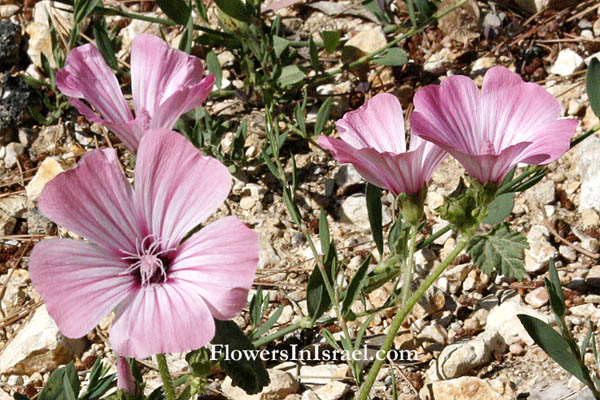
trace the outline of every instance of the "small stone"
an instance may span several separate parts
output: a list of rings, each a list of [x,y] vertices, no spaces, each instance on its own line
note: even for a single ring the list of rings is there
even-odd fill
[[[13,16],[19,12],[20,8],[20,6],[15,4],[2,4],[4,5],[0,5],[0,17],[3,18],[9,18]]]
[[[577,253],[574,248],[571,247],[566,245],[560,245],[559,248],[559,252],[561,256],[562,256],[569,261],[573,261],[577,260]]]
[[[443,246],[446,242],[452,235],[453,234],[452,230],[449,230],[449,231],[445,233],[439,237],[434,240],[434,243]],[[443,229],[450,224],[446,221],[442,221],[437,223],[432,226],[432,230],[434,233],[442,229]]]
[[[22,217],[23,213],[27,210],[26,201],[26,197],[20,194],[14,194],[9,196],[0,198],[0,210],[12,217]]]
[[[36,372],[54,371],[59,365],[66,364],[82,354],[87,346],[86,338],[76,339],[67,339],[60,332],[54,321],[47,312],[45,305],[41,305],[35,312],[32,318],[20,329],[16,335],[6,346],[0,354],[0,374],[9,374],[30,375]]]
[[[475,75],[483,73],[496,64],[496,58],[492,57],[482,57],[478,59],[477,59],[473,65],[472,68],[472,75]]]
[[[245,210],[249,210],[253,208],[256,203],[256,199],[252,197],[248,196],[247,197],[243,197],[240,201],[240,208],[244,209]]]
[[[40,165],[35,175],[26,187],[27,198],[32,204],[37,201],[45,185],[60,173],[64,171],[61,165],[55,160],[47,157]]]
[[[343,397],[347,393],[349,389],[349,385],[340,381],[334,380],[319,388],[314,391],[320,400],[337,400]]]
[[[4,212],[5,211],[0,210],[0,234],[3,235],[8,235],[12,234],[17,222],[16,218],[13,217]]]
[[[340,208],[341,220],[343,222],[352,223],[358,226],[361,230],[368,231],[370,227],[366,203],[366,196],[363,194],[354,194],[343,200]],[[382,217],[382,224],[385,226],[392,222],[392,218],[389,209],[384,206]]]
[[[498,400],[512,400],[516,397],[508,379],[499,379],[488,381],[476,377],[466,376],[455,379],[431,383],[428,387],[424,388],[425,393],[428,388],[431,395],[430,400],[468,400],[475,399]]]
[[[229,51],[223,51],[217,55],[217,58],[221,67],[227,67],[232,66],[236,59],[234,55]]]
[[[542,225],[536,225],[531,228],[527,236],[527,239],[529,243],[529,249],[525,249],[525,268],[527,272],[538,272],[547,266],[548,260],[552,257],[557,257],[557,250],[552,246],[548,240],[549,233],[547,228]]]
[[[443,277],[448,280],[448,290],[454,294],[458,292],[462,286],[469,273],[473,268],[473,264],[467,263],[465,264],[461,264],[448,269],[444,272]]]
[[[342,364],[338,365],[324,364],[311,366],[308,365],[300,367],[300,375],[307,378],[302,378],[302,384],[328,384],[332,379],[341,378],[346,378],[349,371],[349,366]]]
[[[600,37],[600,18],[597,18],[593,25],[593,33],[595,37]]]
[[[441,345],[445,345],[447,340],[448,334],[445,328],[439,324],[434,322],[421,330],[417,337],[419,339],[423,341],[436,343]]]
[[[537,318],[549,324],[554,323],[554,318],[550,316],[528,307],[520,302],[520,297],[516,296],[492,309],[488,315],[486,327],[486,332],[498,332],[508,345],[522,340],[527,345],[532,346],[534,342],[520,322],[517,316],[519,314],[526,314]]]
[[[583,58],[574,51],[568,48],[560,51],[558,55],[557,59],[552,67],[550,73],[562,76],[567,76],[573,74],[584,62]]]
[[[22,155],[24,151],[24,146],[20,143],[14,142],[10,142],[6,147],[6,151],[4,159],[5,167],[10,169],[16,166],[18,161],[18,156]]]
[[[16,65],[19,61],[19,56],[22,37],[21,34],[21,28],[18,24],[14,24],[8,20],[0,20],[0,66],[4,68]],[[5,6],[0,6],[0,16],[4,17],[3,13],[6,12]],[[11,6],[16,7],[18,12],[19,6]]]
[[[463,328],[468,331],[472,331],[476,332],[481,330],[485,327],[487,318],[489,311],[483,308],[479,308],[472,313],[463,323]]]
[[[47,235],[55,233],[55,224],[40,212],[36,207],[27,211],[24,215],[27,221],[28,227],[28,231],[30,234],[43,235]]]
[[[226,377],[226,378],[221,386],[223,393],[228,399],[235,400],[276,400],[283,399],[288,395],[296,393],[299,388],[299,384],[295,378],[289,373],[279,370],[272,369],[268,370],[270,381],[269,385],[263,388],[263,389],[260,393],[253,395],[249,395],[242,389],[232,385],[231,377]]]
[[[547,290],[543,287],[538,287],[532,291],[527,294],[524,301],[535,308],[539,308],[547,304],[549,300],[549,296]]]
[[[344,48],[353,48],[358,49],[361,56],[369,54],[385,46],[387,42],[385,35],[382,29],[378,27],[379,28],[364,30],[359,32],[351,38],[345,43]]]
[[[476,286],[476,282],[475,278],[468,276],[463,283],[463,290],[467,292],[472,291]]]
[[[567,110],[567,114],[571,116],[575,116],[579,114],[584,108],[585,107],[583,103],[577,99],[571,99]]]
[[[596,167],[600,162],[600,138],[593,136],[586,139],[585,146],[580,146],[579,153],[579,161],[581,173],[580,207],[583,209],[592,208],[600,212],[600,169]]]
[[[524,354],[526,352],[525,351],[522,345],[518,343],[514,343],[509,346],[509,352],[514,355],[516,356],[520,356]]]
[[[600,265],[594,265],[596,266],[592,266],[588,273],[586,277],[586,283],[591,286],[596,288],[600,288]]]
[[[528,202],[531,204],[547,205],[555,201],[555,185],[553,181],[549,179],[545,179],[540,182],[527,190],[525,196]]]
[[[444,72],[445,67],[447,67],[456,57],[453,51],[447,48],[443,48],[436,53],[432,54],[425,63],[423,67],[425,71],[429,72],[433,74],[440,74]]]
[[[595,304],[581,304],[583,305],[574,306],[569,309],[570,313],[575,317],[579,317],[585,320],[591,320],[594,324],[598,324],[600,320],[600,309],[596,308]]]
[[[27,49],[27,53],[32,62],[39,68],[43,68],[41,58],[41,54],[44,54],[52,68],[57,68],[56,60],[54,58],[52,46],[52,41],[49,27],[45,24],[33,22],[26,26],[25,31],[29,37]]]
[[[590,208],[585,208],[581,210],[581,220],[582,224],[586,227],[595,226],[600,224],[600,217],[596,211],[594,209]]]
[[[334,178],[337,185],[343,190],[344,190],[350,186],[364,182],[362,177],[356,170],[353,166],[349,164],[345,164],[340,167]]]

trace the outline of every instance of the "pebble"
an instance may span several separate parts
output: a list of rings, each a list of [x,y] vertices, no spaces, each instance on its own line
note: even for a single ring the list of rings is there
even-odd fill
[[[21,27],[17,24],[15,24],[8,20],[0,20],[0,66],[4,68],[10,67],[17,64],[20,58],[20,50],[22,38],[21,33]],[[0,16],[4,17],[3,13],[6,13],[5,8],[0,8]],[[19,6],[12,6],[17,8],[18,12]]]
[[[356,170],[354,166],[349,164],[344,164],[346,165],[342,165],[334,176],[335,182],[342,190],[342,191],[346,189],[350,186],[364,182],[362,177]]]
[[[20,10],[20,6],[15,4],[2,4],[4,5],[0,5],[0,17],[3,18],[9,18],[16,14]]]
[[[441,73],[456,57],[452,50],[444,48],[439,51],[431,55],[425,63],[423,67],[425,71],[432,73],[432,74]]]
[[[583,208],[585,209],[581,209],[581,222],[584,227],[586,227],[595,226],[600,224],[600,217],[596,211],[594,209],[590,208]]]
[[[583,305],[574,306],[569,309],[572,316],[578,317],[586,320],[586,324],[588,323],[587,321],[591,320],[594,324],[598,324],[600,320],[600,310],[593,304],[581,304]]]
[[[468,376],[450,380],[431,383],[421,391],[421,398],[431,400],[469,400],[474,399],[497,400],[513,400],[516,396],[507,378],[499,378],[492,380],[486,380],[475,377]]]
[[[18,157],[24,153],[24,146],[20,143],[15,142],[11,142],[5,147],[6,151],[4,158],[5,167],[8,169],[11,169],[16,166],[18,161]]]
[[[525,268],[527,272],[537,272],[546,267],[550,258],[557,256],[557,250],[548,242],[549,233],[548,229],[542,225],[535,225],[531,227],[527,237],[529,244],[529,249],[525,249]]]
[[[315,394],[317,395],[319,400],[337,400],[343,397],[349,390],[349,385],[338,380],[334,380],[319,388],[315,390]]]
[[[533,340],[522,325],[517,316],[519,314],[526,314],[537,318],[549,324],[554,323],[554,317],[547,315],[522,304],[519,296],[514,296],[491,310],[487,317],[486,332],[494,333],[496,332],[503,338],[505,343],[509,345],[516,342],[521,341],[530,346],[534,344]]]
[[[4,212],[5,211],[0,210],[0,234],[3,235],[8,235],[12,234],[17,222],[16,218],[13,217]]]
[[[543,287],[538,287],[532,291],[527,294],[525,298],[525,302],[535,308],[539,308],[547,304],[549,300],[549,296],[547,290]]]
[[[82,354],[87,346],[86,338],[74,339],[67,339],[60,332],[54,321],[47,312],[45,305],[41,305],[35,312],[32,318],[20,329],[16,335],[4,348],[0,356],[0,374],[9,374],[30,375],[36,372],[54,371],[59,365],[66,364]]]
[[[241,199],[239,204],[241,208],[245,210],[249,210],[253,208],[256,203],[256,199],[252,197],[248,196],[246,196]]]
[[[387,42],[385,35],[382,29],[379,26],[378,28],[365,30],[359,32],[347,41],[344,46],[342,58],[353,60],[357,55],[360,57],[371,53],[385,46]],[[358,49],[357,53],[354,49]]]
[[[472,75],[480,74],[485,72],[488,69],[492,67],[496,64],[496,58],[492,57],[482,57],[478,59],[477,59],[473,65],[472,68]]]
[[[352,223],[358,226],[360,230],[366,231],[370,230],[370,227],[366,203],[366,196],[363,194],[354,194],[343,200],[340,208],[341,220],[343,222]],[[392,217],[389,208],[383,206],[382,221],[383,227],[392,222]]]
[[[287,396],[296,393],[299,388],[299,383],[291,374],[280,370],[272,369],[268,371],[270,382],[268,386],[264,387],[260,393],[253,395],[249,395],[242,389],[232,385],[231,377],[226,377],[221,387],[222,392],[228,399],[235,400],[274,400],[283,399]]]
[[[560,245],[559,248],[559,252],[561,256],[562,256],[569,261],[575,261],[577,258],[577,252],[572,247],[565,245]]]
[[[6,197],[0,197],[0,210],[10,216],[15,217],[22,217],[23,213],[27,210],[26,201],[26,196],[19,194],[13,194]]]
[[[590,269],[586,276],[586,283],[592,287],[599,288],[600,288],[600,265],[595,265],[590,268]]]
[[[28,200],[32,204],[36,202],[41,194],[44,187],[49,182],[60,173],[64,171],[61,165],[55,160],[49,157],[48,156],[40,165],[37,172],[28,184],[26,188],[26,192]]]
[[[445,345],[448,337],[448,333],[445,328],[441,325],[437,323],[433,322],[421,330],[418,335],[417,338],[423,341],[436,343],[441,345]]]
[[[524,354],[525,353],[525,349],[523,347],[520,343],[514,343],[509,346],[509,352],[514,355],[516,356],[520,356]]]
[[[584,62],[583,58],[573,50],[567,48],[560,51],[558,55],[557,59],[552,67],[550,73],[562,76],[567,76],[573,74]]]
[[[25,29],[25,31],[29,37],[27,49],[27,54],[31,60],[37,67],[42,68],[41,54],[44,54],[52,68],[57,68],[57,64],[52,51],[52,41],[49,27],[45,24],[37,22],[31,22]]]
[[[343,378],[347,377],[349,370],[348,365],[344,364],[335,365],[329,364],[319,364],[321,365],[309,366],[310,365],[301,366],[300,371],[301,380],[303,384],[328,384],[332,379],[339,378]],[[294,375],[295,371],[292,372]]]

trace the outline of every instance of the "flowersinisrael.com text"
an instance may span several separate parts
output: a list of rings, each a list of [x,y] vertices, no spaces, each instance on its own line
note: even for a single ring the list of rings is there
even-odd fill
[[[230,349],[229,345],[214,344],[209,346],[211,353],[211,361],[217,361],[222,357],[226,360],[239,361],[243,359],[249,360],[276,361],[289,361],[318,362],[343,361],[352,360],[356,361],[363,360],[374,360],[372,359],[395,361],[414,361],[418,360],[418,354],[416,350],[392,350],[386,355],[383,350],[374,351],[366,345],[359,349],[352,351],[345,350],[339,351],[332,349],[321,349],[316,346],[311,349],[298,349],[298,345],[292,344],[289,348],[283,349],[264,349],[260,350],[256,349],[250,350]]]

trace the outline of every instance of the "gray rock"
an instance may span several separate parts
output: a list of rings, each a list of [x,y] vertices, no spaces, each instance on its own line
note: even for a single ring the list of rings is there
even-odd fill
[[[557,250],[548,242],[549,233],[548,229],[542,225],[536,225],[531,227],[527,237],[529,244],[529,249],[525,249],[525,268],[527,272],[538,272],[547,266],[548,262],[551,257],[556,257],[558,254]]]
[[[486,380],[471,376],[444,381],[435,382],[424,387],[421,391],[420,395],[422,400],[451,400],[475,399],[498,400],[512,400],[517,398],[507,378],[499,378],[491,380]]]
[[[588,400],[594,400],[594,397],[590,390],[587,388],[579,392],[580,391],[573,390],[567,387],[566,383],[562,383],[558,382],[553,384],[549,388],[543,387],[538,387],[530,390],[528,400],[560,400],[565,399]],[[571,396],[577,392],[577,397],[571,397]]]
[[[347,393],[349,389],[349,385],[340,381],[334,380],[319,388],[314,391],[320,400],[337,400],[341,398]]]
[[[28,108],[33,97],[33,90],[23,80],[20,76],[12,76],[9,74],[4,74],[0,81],[0,87],[2,87],[2,96],[0,96],[0,131],[11,130],[15,128],[19,124],[25,121],[29,116]],[[4,141],[1,137],[0,141]],[[5,136],[3,133],[1,136]]]
[[[600,164],[600,138],[591,135],[586,141],[586,145],[579,148],[579,159],[581,174],[580,205],[581,209],[592,208],[600,212],[600,169],[596,167]]]
[[[295,378],[289,373],[279,370],[268,370],[270,380],[270,384],[264,388],[260,393],[253,395],[249,395],[242,389],[232,385],[231,378],[227,377],[220,388],[228,399],[235,400],[278,400],[286,398],[286,396],[296,393],[299,388],[299,384]]]
[[[0,68],[7,69],[19,62],[21,41],[22,39],[20,26],[7,20],[0,20]]]
[[[370,229],[366,203],[366,196],[363,194],[355,194],[348,197],[342,201],[340,212],[342,221],[352,223],[359,226],[360,229],[365,231]],[[387,207],[383,207],[382,222],[384,226],[389,224],[392,220],[391,213]]]
[[[8,235],[12,234],[17,222],[16,218],[13,217],[1,210],[0,211],[0,234],[3,235]]]
[[[557,59],[552,67],[550,73],[562,76],[567,76],[573,74],[578,68],[584,64],[584,59],[578,54],[574,51],[567,48],[560,51],[558,55]]]
[[[26,218],[28,226],[28,233],[38,235],[49,235],[55,233],[56,225],[46,217],[36,208],[34,208],[26,212],[24,215]]]
[[[549,324],[554,323],[554,318],[531,308],[523,304],[518,296],[514,296],[491,310],[487,317],[486,332],[493,333],[497,333],[501,336],[505,343],[509,345],[518,341],[522,341],[529,345],[533,345],[534,341],[529,335],[516,315],[521,314],[526,314],[537,318]]]
[[[6,147],[4,159],[5,167],[10,169],[16,166],[18,161],[18,156],[22,155],[24,151],[24,146],[20,143],[14,142],[10,142]]]
[[[14,194],[9,196],[0,198],[0,210],[13,217],[22,217],[23,213],[27,210],[26,201],[26,197],[20,194]]]
[[[345,164],[340,167],[334,178],[337,185],[343,190],[344,190],[350,186],[364,182],[362,177],[356,170],[353,166],[349,164]]]
[[[47,312],[46,307],[43,305],[35,311],[33,316],[0,353],[0,374],[7,375],[17,374],[22,375],[30,375],[36,372],[54,371],[59,365],[68,363],[84,352],[88,342],[85,338],[75,339],[67,339],[60,332],[54,321]]]

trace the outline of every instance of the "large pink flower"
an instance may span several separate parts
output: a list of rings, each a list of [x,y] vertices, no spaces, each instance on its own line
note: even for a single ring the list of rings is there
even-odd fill
[[[37,244],[31,254],[29,269],[34,286],[45,300],[49,312],[67,337],[81,337],[91,330],[116,306],[116,314],[110,334],[111,343],[116,354],[140,358],[158,353],[181,352],[202,347],[212,339],[215,331],[214,318],[222,320],[229,319],[239,313],[245,304],[258,263],[258,236],[235,217],[226,217],[205,226],[182,243],[182,239],[216,210],[229,194],[232,178],[226,167],[215,159],[201,155],[186,139],[176,132],[159,129],[147,132],[141,140],[137,158],[134,190],[120,171],[116,152],[112,149],[90,151],[82,158],[77,167],[60,174],[44,187],[39,203],[40,210],[50,219],[97,244],[67,239],[47,239]]]
[[[473,80],[463,76],[452,76],[445,79],[441,85],[431,85],[418,90],[414,98],[415,110],[411,116],[411,125],[413,133],[444,148],[460,162],[472,177],[483,183],[487,182],[500,183],[513,166],[520,162],[532,164],[545,164],[553,162],[568,149],[579,121],[568,119],[560,119],[562,112],[560,103],[542,87],[536,84],[523,82],[519,75],[503,67],[493,67],[485,74],[481,94]]]
[[[78,47],[70,52],[66,60],[66,67],[57,73],[56,82],[61,92],[70,97],[70,101],[88,120],[105,125],[117,134],[127,147],[136,152],[143,134],[150,128],[172,129],[182,114],[200,106],[209,94],[215,80],[213,75],[204,76],[203,66],[200,60],[181,51],[171,48],[161,38],[148,34],[141,34],[134,39],[131,50],[131,82],[135,119],[116,79],[97,48],[90,44]],[[101,118],[81,99],[85,99],[102,117]]]
[[[415,136],[411,136],[409,149],[407,151],[402,107],[397,98],[391,94],[383,93],[375,96],[356,110],[346,113],[343,118],[337,121],[337,126],[341,140],[324,136],[318,138],[322,147],[332,152],[334,157],[341,163],[351,163],[362,176],[370,183],[389,190],[396,195],[400,193],[415,194],[419,193],[423,186],[430,178],[434,170],[447,154],[442,149]]]

